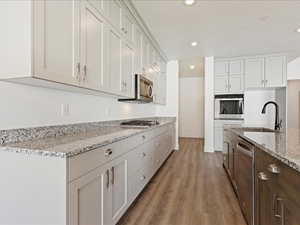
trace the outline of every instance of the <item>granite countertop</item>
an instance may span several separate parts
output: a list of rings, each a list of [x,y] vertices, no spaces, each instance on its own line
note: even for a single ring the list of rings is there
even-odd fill
[[[233,128],[235,127],[229,128],[224,128],[233,132],[239,136],[250,142],[259,148],[276,158],[290,167],[300,172],[300,129],[289,129],[285,132],[250,132],[246,130],[248,129],[242,128]]]
[[[137,127],[130,127],[120,126],[120,123],[126,120],[100,122],[76,124],[57,126],[42,127],[25,129],[3,130],[0,131],[0,151],[8,151],[17,153],[34,154],[44,156],[58,157],[65,158],[72,157],[77,155],[127,138],[175,122],[176,119],[172,117],[161,117],[157,118],[142,118],[145,119],[157,119],[161,124],[145,128]]]

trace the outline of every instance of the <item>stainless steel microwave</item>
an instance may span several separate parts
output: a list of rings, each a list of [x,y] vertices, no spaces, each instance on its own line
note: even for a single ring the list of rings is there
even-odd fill
[[[215,95],[215,104],[214,108],[215,112],[215,119],[241,119],[243,118],[244,110],[244,95],[240,94],[236,95]]]
[[[135,74],[134,77],[134,98],[119,99],[120,102],[139,103],[148,103],[153,102],[153,82],[142,75],[140,74]]]

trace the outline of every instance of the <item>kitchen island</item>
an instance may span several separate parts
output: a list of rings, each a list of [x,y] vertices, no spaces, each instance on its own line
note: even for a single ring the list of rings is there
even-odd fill
[[[115,121],[75,124],[59,126],[43,127],[0,131],[1,188],[2,192],[0,206],[0,224],[36,224],[59,225],[63,224],[78,225],[94,224],[111,225],[116,224],[127,209],[167,158],[175,147],[175,118],[169,117],[157,118],[144,118],[158,121],[160,123],[153,126],[145,127],[119,126],[122,121]]]
[[[224,161],[224,167],[228,174],[231,182],[238,197],[242,211],[248,224],[261,225],[272,225],[281,224],[294,225],[299,224],[300,219],[299,215],[300,207],[300,130],[288,129],[287,132],[279,132],[264,128],[256,128],[244,127],[240,128],[228,127],[224,131]]]

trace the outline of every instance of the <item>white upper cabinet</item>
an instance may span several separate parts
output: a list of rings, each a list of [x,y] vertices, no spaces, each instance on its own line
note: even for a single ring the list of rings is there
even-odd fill
[[[3,27],[2,31],[8,37],[1,55],[4,66],[0,67],[0,80],[45,87],[98,95],[104,93],[110,94],[119,97],[132,97],[134,89],[132,81],[135,73],[151,75],[151,70],[158,72],[166,69],[160,65],[158,56],[163,54],[157,52],[148,32],[140,18],[136,18],[132,12],[136,9],[126,1],[120,0],[43,0],[39,1],[29,0],[22,5],[9,1],[1,3],[1,9],[8,11],[0,16],[1,21],[12,21],[10,28]]]
[[[120,2],[117,0],[109,0],[109,19],[112,24],[117,30],[118,32],[121,28],[121,20],[122,10]]]
[[[214,86],[215,93],[218,94],[228,93],[228,89],[229,85],[228,80],[228,76],[216,76],[214,82],[215,83]]]
[[[264,64],[264,58],[250,58],[245,60],[245,87],[246,89],[251,88],[260,88],[264,86],[264,71],[265,73]]]
[[[122,12],[122,24],[121,31],[127,40],[127,41],[132,42],[133,42],[134,24],[133,19],[129,12],[127,10],[123,9]]]
[[[287,72],[286,63],[286,57],[284,56],[269,56],[271,57],[266,57],[265,62],[265,69],[266,67],[265,76],[265,86],[268,87],[277,87],[286,86],[286,70]]]
[[[142,71],[145,72],[143,73],[148,72],[149,66],[149,59],[150,45],[148,40],[146,36],[143,36],[142,43],[143,54],[142,55],[142,66],[143,64]]]
[[[142,73],[142,40],[142,32],[138,26],[135,26],[134,40],[135,52],[135,64],[134,62],[135,68],[135,73],[140,74]]]
[[[215,93],[218,94],[238,94],[243,92],[244,90],[244,61],[239,59],[237,60],[228,60],[216,61],[215,64]]]
[[[133,91],[132,93],[133,87],[132,89],[133,84],[134,72],[134,50],[125,42],[123,42],[122,45],[122,71],[121,86],[121,90],[124,94],[125,95],[129,97],[133,97]]]
[[[216,61],[215,64],[215,76],[227,76],[229,72],[228,63],[228,61]]]
[[[250,58],[245,60],[245,85],[247,89],[256,88],[271,88],[282,87],[286,86],[286,70],[287,72],[286,63],[286,56],[280,55],[273,55],[269,56],[265,56],[254,58]]]
[[[122,42],[121,38],[117,32],[113,29],[110,29],[109,34],[109,67],[110,87],[111,91],[116,94],[119,95],[121,94],[121,83],[122,73],[121,68],[122,48]]]
[[[237,75],[242,75],[244,72],[243,66],[244,62],[243,60],[232,60],[234,61],[230,61],[229,64],[229,70],[230,76]]]
[[[33,66],[34,64],[33,76],[36,77],[61,83],[65,83],[74,85],[78,85],[78,80],[80,73],[78,69],[79,57],[79,21],[77,16],[80,12],[79,8],[80,6],[80,1],[75,0],[65,1],[33,1],[34,29],[34,59]],[[28,76],[31,74],[23,74],[23,76]]]
[[[104,20],[88,2],[82,0],[81,13],[81,24],[82,22],[81,31],[81,62],[78,69],[81,73],[80,80],[81,86],[86,87],[92,89],[100,90],[104,90],[108,89],[109,83],[109,78],[107,75],[107,71],[104,70],[104,64],[107,57],[103,53],[107,52],[106,47],[108,42],[107,37],[106,26]]]

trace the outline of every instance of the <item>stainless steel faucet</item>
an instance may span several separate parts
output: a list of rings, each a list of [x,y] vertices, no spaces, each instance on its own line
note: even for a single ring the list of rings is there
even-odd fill
[[[277,103],[273,101],[269,101],[265,103],[262,110],[262,114],[265,114],[266,113],[266,109],[267,105],[272,104],[275,106],[275,130],[280,130],[282,126],[282,120],[279,120],[279,107]]]

